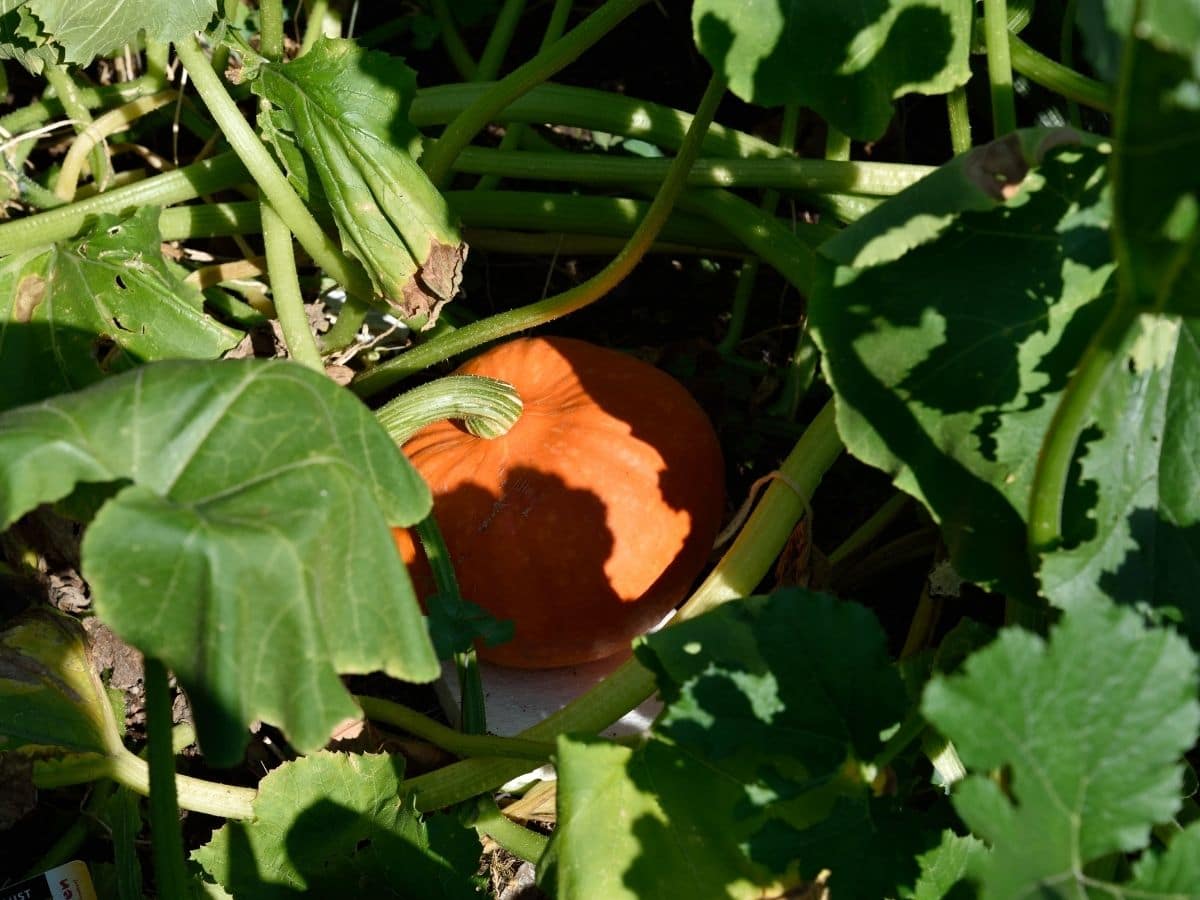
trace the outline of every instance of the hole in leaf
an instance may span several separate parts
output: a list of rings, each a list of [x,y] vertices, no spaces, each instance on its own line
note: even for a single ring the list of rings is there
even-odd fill
[[[110,335],[101,334],[96,337],[92,345],[92,355],[99,368],[104,372],[108,372],[121,353],[121,348]]]
[[[120,290],[127,290],[128,288],[125,282],[119,274],[115,276],[115,281],[116,287]]]

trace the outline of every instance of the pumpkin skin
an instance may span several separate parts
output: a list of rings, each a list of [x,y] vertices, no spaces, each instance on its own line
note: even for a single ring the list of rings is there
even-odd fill
[[[456,422],[438,422],[419,431],[402,449],[433,490],[435,516],[444,537],[464,596],[516,626],[513,640],[497,647],[478,647],[481,658],[510,667],[546,668],[591,662],[628,648],[631,639],[657,624],[685,595],[708,558],[724,510],[724,468],[720,446],[708,417],[680,383],[655,367],[619,352],[574,339],[537,337],[511,340],[470,360],[456,374],[484,375],[513,383],[525,404],[519,420],[507,434],[490,440],[473,437]],[[421,598],[435,592],[427,561],[406,529],[394,529],[395,539]]]

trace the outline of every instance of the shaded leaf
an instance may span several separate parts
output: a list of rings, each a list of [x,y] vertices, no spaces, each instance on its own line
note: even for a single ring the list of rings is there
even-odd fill
[[[916,880],[915,854],[936,841],[918,817],[872,795],[855,760],[869,759],[881,748],[879,734],[904,715],[904,688],[888,659],[882,631],[868,610],[819,594],[793,589],[731,603],[646,638],[637,647],[638,658],[653,670],[666,706],[646,743],[636,749],[564,738],[559,743],[558,827],[539,877],[564,897],[757,897],[772,883],[795,884],[830,868],[830,890],[852,896],[884,896]]]
[[[1196,740],[1200,708],[1195,696],[1196,657],[1181,638],[1167,629],[1147,628],[1136,615],[1099,600],[1068,610],[1047,641],[1018,629],[1005,630],[994,644],[968,658],[963,675],[935,677],[925,691],[923,713],[954,745],[971,774],[956,788],[953,805],[974,833],[991,843],[992,850],[977,870],[986,899],[1037,895],[1039,889],[1083,887],[1080,878],[1086,863],[1111,853],[1139,851],[1147,844],[1152,824],[1169,820],[1181,803],[1182,755]],[[1007,793],[986,773],[1005,768]]]
[[[127,370],[144,361],[172,358],[215,358],[236,346],[242,335],[204,314],[202,294],[171,272],[161,253],[157,208],[145,207],[125,218],[103,214],[80,239],[55,245],[51,250],[19,254],[0,261],[0,381],[6,385],[0,400],[0,410],[86,386],[111,373]]]
[[[971,18],[970,0],[871,0],[850,4],[837,0],[697,0],[693,7],[692,20],[696,45],[715,70],[724,74],[734,93],[748,102],[768,106],[790,103],[808,106],[841,131],[859,140],[880,138],[892,116],[891,100],[908,93],[943,94],[965,83],[970,75],[968,60]]]
[[[1094,329],[1112,305],[1114,293],[1104,153],[1062,143],[1071,133],[1038,131],[1015,135],[959,157],[822,246],[826,258],[810,303],[811,320],[837,400],[837,428],[854,456],[887,472],[901,489],[923,501],[939,523],[959,575],[1016,596],[1031,597],[1036,590],[1026,543],[1027,508],[1038,451],[1063,390]]]
[[[429,512],[429,491],[366,407],[326,378],[297,364],[245,360],[218,363],[172,362],[149,364],[85,390],[0,415],[0,528],[35,505],[65,497],[79,482],[131,482],[103,507],[85,534],[81,556],[98,615],[124,640],[169,665],[189,694],[202,747],[213,764],[230,764],[240,757],[249,723],[257,718],[278,724],[302,751],[321,747],[336,724],[360,714],[337,674],[381,669],[396,677],[417,681],[435,678],[439,670],[408,578],[396,552],[388,526],[413,524]]]
[[[1044,555],[1040,575],[1044,593],[1053,603],[1068,608],[1089,601],[1099,591],[1123,604],[1156,608],[1188,634],[1197,647],[1200,643],[1200,487],[1200,321],[1144,316],[1127,341],[1125,354],[1108,378],[1095,403],[1092,429],[1085,433],[1079,471],[1085,494],[1096,496],[1086,513],[1075,508],[1077,533],[1086,528],[1088,536]]]
[[[83,630],[74,619],[45,609],[15,617],[0,633],[0,750],[9,751],[21,748],[56,747],[77,751],[105,754],[121,744],[110,704],[91,665]]]
[[[346,251],[364,263],[377,293],[398,307],[403,316],[426,328],[433,324],[441,307],[458,293],[466,250],[444,199],[416,163],[421,136],[406,118],[416,87],[415,73],[397,58],[360,48],[351,40],[321,39],[303,56],[286,64],[263,64],[252,88],[277,108],[260,116],[261,127],[280,153],[291,178],[303,188],[316,178],[336,222]]]
[[[361,756],[322,752],[280,766],[261,780],[252,822],[230,822],[214,833],[211,841],[193,853],[192,858],[234,897],[272,898],[302,896],[344,896],[348,893],[433,900],[476,897],[474,886],[464,872],[474,871],[480,846],[473,832],[439,816],[437,826],[421,821],[409,798],[399,796],[403,757],[371,754]]]
[[[1195,3],[1172,0],[1148,0],[1137,6],[1122,72],[1114,127],[1115,149],[1113,163],[1114,244],[1122,267],[1123,300],[1147,309],[1200,316],[1200,174],[1194,162],[1200,155],[1200,57],[1195,56],[1200,40],[1200,8]]]

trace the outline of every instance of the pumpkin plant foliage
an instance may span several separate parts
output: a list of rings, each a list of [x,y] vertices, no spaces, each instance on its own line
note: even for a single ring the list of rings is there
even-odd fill
[[[519,4],[361,5],[331,38],[337,5],[199,0],[0,0],[0,61],[0,91],[30,101],[0,115],[0,767],[12,796],[36,785],[53,810],[80,808],[79,796],[52,792],[98,781],[80,816],[45,842],[100,849],[97,880],[120,895],[168,894],[177,806],[225,821],[191,821],[173,882],[237,898],[372,894],[455,900],[497,892],[495,845],[532,863],[540,889],[559,900],[808,897],[931,900],[1049,897],[1200,898],[1200,816],[1193,765],[1200,724],[1200,6],[1196,1],[740,0]],[[440,367],[453,359],[471,373],[503,354],[529,355],[512,377],[525,417],[500,436],[425,417],[397,448],[380,386],[418,375],[416,408],[447,386]],[[573,665],[619,648],[682,600],[673,625],[632,640],[632,658],[515,739],[486,733],[487,661]],[[56,566],[83,578],[74,601],[147,657],[146,682],[160,689],[144,762],[67,606]],[[636,97],[655,60],[637,59],[619,90],[573,87],[611,64],[621,28],[635,45],[673,49],[713,78],[699,105],[687,106],[680,71]],[[119,180],[83,180],[73,202],[56,194],[61,149],[90,125]],[[557,774],[553,832],[518,825],[511,779],[549,762]],[[457,731],[394,700],[441,675],[439,653],[462,679]],[[168,671],[190,702],[200,753],[171,759]],[[662,710],[641,735],[610,741],[604,729],[657,692]],[[726,550],[711,539],[761,474],[768,485]],[[268,727],[278,760],[246,753],[256,721]],[[418,526],[438,565],[431,580],[407,531]],[[167,87],[184,93],[176,109],[137,105]],[[670,452],[628,449],[654,431],[677,443]],[[533,507],[551,487],[567,493],[543,520]],[[658,184],[630,154],[665,156]],[[50,519],[72,537],[65,549],[37,530]],[[649,424],[613,413],[623,404],[646,404]],[[586,364],[562,349],[578,344],[598,354]],[[309,362],[223,359],[249,352]],[[670,254],[624,275],[643,253]],[[662,608],[636,607],[658,587]],[[278,333],[248,333],[275,315]],[[599,610],[579,598],[599,584]]]
[[[238,760],[255,717],[278,724],[300,748],[318,749],[339,722],[359,712],[336,675],[380,669],[410,680],[429,680],[437,674],[436,659],[405,572],[391,545],[388,525],[412,524],[429,511],[429,492],[363,405],[325,378],[292,363],[232,362],[166,362],[144,366],[84,390],[0,415],[0,523],[7,525],[37,505],[64,499],[81,483],[112,483],[115,491],[87,529],[81,557],[97,612],[118,634],[174,670],[194,706],[201,745],[217,765]]]

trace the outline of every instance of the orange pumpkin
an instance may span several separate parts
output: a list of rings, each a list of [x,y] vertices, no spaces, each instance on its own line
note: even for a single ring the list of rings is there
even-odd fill
[[[515,623],[514,640],[497,647],[479,647],[481,657],[507,666],[541,668],[578,664],[612,655],[655,624],[684,597],[708,558],[724,508],[722,453],[710,421],[682,385],[655,367],[622,353],[569,338],[514,339],[477,356],[457,371],[512,382],[525,404],[518,422],[507,434],[490,440],[474,437],[456,422],[442,422],[423,428],[402,448],[434,492],[434,513],[446,541],[464,597]],[[396,528],[395,538],[421,597],[434,592],[428,565],[408,531]]]

